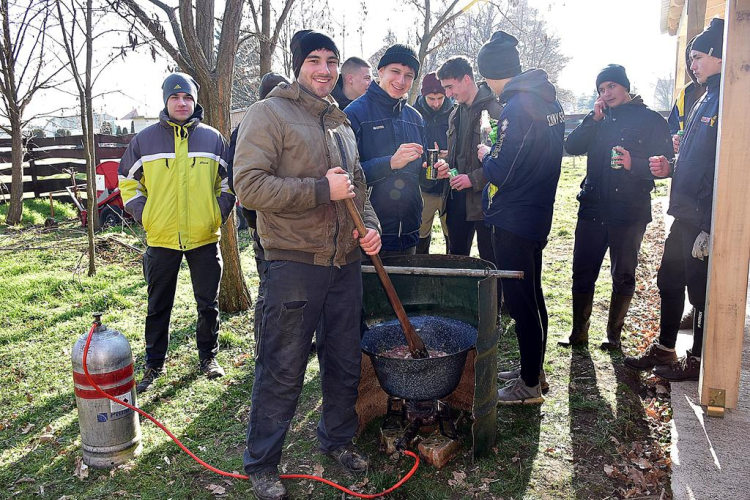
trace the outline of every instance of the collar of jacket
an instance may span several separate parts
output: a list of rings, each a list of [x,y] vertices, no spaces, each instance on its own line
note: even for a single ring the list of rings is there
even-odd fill
[[[196,103],[194,112],[191,116],[181,127],[192,128],[202,121],[204,113],[204,110],[200,104]],[[169,116],[166,107],[159,113],[159,119],[161,126],[167,129],[174,127],[180,127]]]
[[[314,116],[319,117],[325,114],[335,123],[334,127],[341,125],[347,120],[345,113],[338,108],[333,98],[329,95],[324,98],[320,98],[307,89],[300,85],[297,80],[290,84],[281,83],[269,93],[268,97],[277,97],[289,99],[297,102],[301,107]]]
[[[498,98],[493,92],[485,81],[482,81],[477,84],[478,88],[478,91],[473,101],[471,106],[472,108],[480,104],[484,105],[485,102]]]
[[[716,73],[718,74],[712,75],[707,78],[705,85],[708,91],[713,93],[718,91],[721,81],[721,73]]]
[[[368,86],[367,93],[371,95],[374,102],[377,104],[391,109],[394,115],[399,115],[407,102],[405,98],[395,99],[390,96],[379,84],[372,84]]]

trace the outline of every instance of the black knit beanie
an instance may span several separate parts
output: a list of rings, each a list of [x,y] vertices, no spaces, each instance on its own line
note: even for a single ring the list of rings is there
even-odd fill
[[[302,65],[307,56],[312,52],[319,49],[326,49],[332,51],[339,58],[339,51],[334,41],[328,36],[322,33],[312,30],[300,30],[294,34],[290,43],[290,49],[294,60],[292,60],[295,77],[298,77]]]
[[[260,100],[265,99],[270,91],[274,88],[280,83],[289,83],[287,79],[283,76],[279,74],[272,72],[268,72],[262,77],[258,91],[258,99]]]
[[[626,88],[629,93],[630,89],[630,82],[626,74],[625,68],[623,66],[615,64],[610,64],[600,71],[596,79],[596,87],[597,93],[601,83],[609,81],[617,83]]]
[[[713,18],[703,32],[697,35],[694,40],[691,49],[722,59],[724,26],[724,20],[719,18]]]
[[[501,80],[513,77],[521,73],[521,67],[517,48],[518,40],[513,36],[503,31],[498,31],[492,34],[492,38],[481,47],[477,57],[477,64],[479,72],[483,77],[494,80]]]
[[[197,104],[198,98],[198,92],[200,88],[199,84],[188,74],[176,72],[169,75],[164,81],[162,85],[163,95],[163,99],[165,107],[170,96],[182,92],[191,95]]]
[[[377,68],[378,69],[393,63],[400,63],[414,70],[416,79],[420,69],[420,64],[415,52],[413,49],[405,45],[399,44],[395,44],[387,49],[379,61]]]

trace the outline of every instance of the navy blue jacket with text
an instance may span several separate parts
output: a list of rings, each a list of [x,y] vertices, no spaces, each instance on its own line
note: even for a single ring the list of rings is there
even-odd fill
[[[720,82],[720,73],[707,78],[707,91],[696,103],[688,116],[684,135],[681,140],[671,186],[668,214],[682,221],[688,222],[706,232],[710,232],[711,226],[717,138]]]
[[[485,221],[494,226],[522,237],[536,241],[545,241],[551,229],[554,201],[561,168],[565,123],[564,113],[556,98],[556,91],[543,70],[531,69],[518,75],[508,82],[502,92],[499,100],[505,105],[498,121],[497,141],[483,160],[483,173],[489,183],[483,192],[483,208]]]
[[[425,124],[420,114],[403,99],[392,99],[378,84],[371,84],[364,95],[352,102],[345,110],[355,134],[361,162],[370,191],[370,200],[382,227],[381,242],[385,251],[402,251],[417,245],[421,223],[422,201],[420,185],[434,182],[425,180],[425,169],[421,166],[426,159],[426,149],[422,157],[409,163],[403,169],[391,170],[390,159],[402,143],[416,143],[426,146]]]

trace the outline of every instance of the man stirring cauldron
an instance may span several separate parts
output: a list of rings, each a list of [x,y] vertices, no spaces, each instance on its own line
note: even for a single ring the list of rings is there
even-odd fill
[[[369,464],[368,457],[351,443],[359,422],[355,410],[360,372],[360,318],[362,302],[361,251],[374,256],[381,248],[379,222],[367,198],[365,178],[358,159],[356,139],[346,117],[330,95],[338,76],[339,51],[332,39],[317,31],[301,30],[291,40],[295,81],[291,84],[279,84],[265,99],[251,106],[239,127],[234,167],[234,187],[242,205],[258,212],[257,229],[269,264],[261,331],[259,336],[244,468],[250,477],[255,495],[262,500],[286,499],[286,491],[277,474],[283,445],[302,388],[310,344],[317,325],[317,341],[322,383],[323,405],[317,432],[321,450],[352,472],[365,472]],[[353,198],[368,228],[366,235],[358,234],[344,204],[336,202]]]

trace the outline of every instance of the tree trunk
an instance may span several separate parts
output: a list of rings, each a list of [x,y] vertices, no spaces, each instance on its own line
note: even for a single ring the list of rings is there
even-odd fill
[[[260,75],[262,76],[271,71],[273,54],[275,48],[272,44],[271,40],[271,0],[262,0],[261,7],[261,36],[259,40],[260,52]]]
[[[6,222],[9,225],[15,225],[21,222],[23,210],[23,165],[24,151],[20,120],[16,114],[11,113],[12,170],[11,175],[11,185],[10,202]]]
[[[84,136],[83,140],[84,154],[87,166],[87,226],[89,253],[89,261],[88,276],[96,275],[95,246],[94,234],[99,224],[96,184],[95,145],[94,139],[92,97],[92,65],[93,55],[92,0],[87,0],[86,9],[86,62],[85,85],[81,98],[81,114]]]
[[[234,313],[246,310],[250,308],[252,301],[251,295],[248,289],[242,272],[237,235],[237,229],[233,210],[226,223],[222,226],[220,245],[223,262],[223,272],[220,289],[219,306],[221,311],[227,313]],[[231,75],[215,75],[210,82],[198,82],[207,92],[202,92],[201,103],[204,108],[206,116],[206,122],[218,130],[225,137],[230,137],[230,118],[227,107],[220,104],[228,101],[231,90],[232,80]]]

